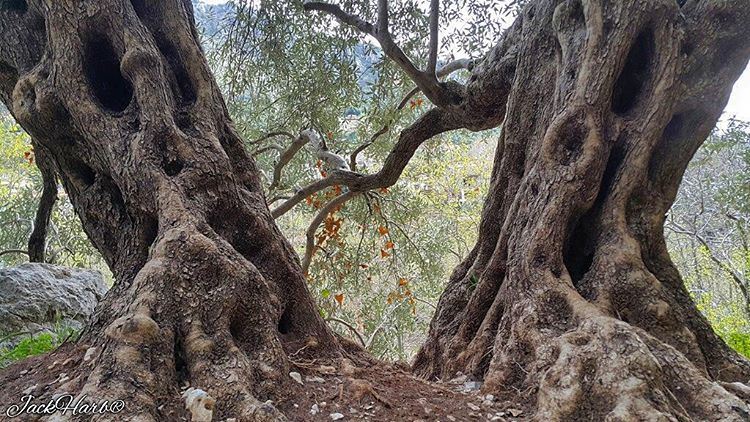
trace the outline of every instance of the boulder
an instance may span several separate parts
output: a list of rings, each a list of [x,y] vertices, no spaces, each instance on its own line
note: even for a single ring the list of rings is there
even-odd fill
[[[69,327],[79,331],[93,312],[98,302],[108,290],[99,271],[64,267],[55,265],[38,263],[26,263],[18,266],[7,268],[0,268],[0,342],[0,346],[12,346],[14,338],[5,338],[16,333],[35,333],[54,330],[63,327]]]

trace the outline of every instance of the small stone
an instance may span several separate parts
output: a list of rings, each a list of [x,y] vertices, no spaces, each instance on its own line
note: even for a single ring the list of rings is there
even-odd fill
[[[300,373],[296,372],[290,372],[289,375],[291,378],[299,384],[302,385],[304,385]]]
[[[325,381],[325,379],[321,377],[315,376],[313,377],[309,376],[305,378],[305,381],[309,383],[324,383]]]
[[[493,402],[495,398],[494,395],[490,394],[488,394],[484,396],[484,400],[486,401]]]
[[[299,405],[295,403],[293,405],[294,408],[299,408]]]
[[[22,391],[22,395],[28,395],[32,393],[37,387],[37,384],[35,384]]]
[[[320,412],[319,407],[317,404],[313,404],[309,413],[312,415],[315,415]]]
[[[463,390],[466,391],[478,391],[481,387],[482,386],[482,382],[474,381],[466,381],[463,386]]]
[[[446,418],[451,421],[454,422],[456,421],[456,418],[451,415],[447,415]]]
[[[450,380],[449,383],[454,384],[462,384],[467,381],[467,376],[465,375],[460,375]]]
[[[475,411],[479,411],[480,409],[480,407],[472,403],[467,403],[467,405],[471,410]]]
[[[320,408],[322,408],[326,407],[327,403],[328,402],[322,401],[324,402],[320,402]]]
[[[509,412],[511,416],[516,417],[520,416],[523,412],[522,410],[512,408],[507,410]]]
[[[349,376],[353,376],[355,374],[356,368],[353,363],[349,360],[347,359],[343,359],[341,365],[341,370],[342,374]]]
[[[344,415],[340,413],[336,412],[334,413],[332,413],[328,416],[330,416],[331,420],[335,421],[340,420],[344,418]]]
[[[91,347],[86,350],[86,351],[83,358],[84,362],[87,362],[93,358],[95,353],[96,353],[97,348],[95,347]]]
[[[318,371],[324,374],[330,375],[336,373],[336,368],[332,366],[327,366],[323,365],[318,368]]]
[[[30,371],[26,370],[24,370],[20,372],[19,371],[19,375],[25,375]]]

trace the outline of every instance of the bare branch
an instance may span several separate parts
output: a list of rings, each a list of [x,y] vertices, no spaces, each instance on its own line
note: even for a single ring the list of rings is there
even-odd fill
[[[436,76],[439,78],[445,77],[459,70],[464,69],[470,69],[473,65],[473,60],[465,58],[461,59],[454,60],[446,64],[437,70]]]
[[[304,3],[303,8],[306,10],[315,10],[324,12],[332,15],[339,19],[341,22],[354,27],[365,33],[376,36],[373,25],[354,15],[345,12],[338,6],[323,2],[312,1]]]
[[[357,28],[361,31],[371,35],[378,41],[386,56],[395,62],[415,83],[432,103],[439,107],[448,107],[456,102],[452,94],[437,81],[434,70],[425,72],[419,70],[394,41],[388,29],[388,0],[378,0],[378,18],[377,29],[371,24],[356,16],[347,13],[337,6],[322,2],[308,2],[304,4],[305,10],[317,10],[332,14],[344,23]]]
[[[270,150],[275,150],[280,152],[278,153],[283,153],[284,149],[283,147],[277,144],[271,144],[256,150],[252,152],[252,156],[256,157],[257,156],[262,154]]]
[[[386,125],[381,128],[381,129],[371,136],[371,138],[365,143],[356,148],[350,155],[350,168],[352,171],[356,171],[356,162],[358,154],[362,152],[376,141],[379,137],[388,132],[390,126]]]
[[[271,132],[256,140],[251,142],[250,144],[253,145],[260,143],[268,139],[278,136],[284,136],[290,138],[288,139],[294,140],[295,136],[292,134],[288,132],[284,131],[277,131],[275,132]]]
[[[361,193],[362,192],[349,191],[335,198],[326,204],[320,211],[310,224],[306,233],[306,243],[305,254],[302,261],[302,268],[305,273],[307,272],[316,248],[315,243],[315,234],[320,225],[327,216],[335,211],[340,206],[353,197]]]
[[[377,34],[384,37],[390,37],[389,26],[389,21],[388,0],[378,0],[378,6],[377,29]]]
[[[350,331],[354,333],[364,348],[367,346],[361,334],[349,323],[343,320],[333,317],[328,317],[325,321],[330,321],[337,322],[347,327]]]
[[[300,150],[303,146],[309,142],[309,138],[304,136],[299,136],[291,143],[287,149],[282,152],[276,165],[275,163],[272,182],[269,187],[269,191],[272,191],[277,188],[280,182],[282,170],[293,158]]]
[[[438,42],[439,20],[439,0],[431,0],[430,5],[430,23],[429,28],[430,32],[429,47],[429,53],[427,71],[428,75],[436,77],[437,60],[438,52]]]
[[[388,131],[393,120],[390,123],[385,125],[366,142],[354,150],[350,156],[350,168],[352,171],[356,171],[356,161],[358,154],[373,144],[377,139]],[[468,59],[458,59],[449,63],[439,69],[436,76],[440,78],[447,76],[456,71],[469,68],[472,64],[472,61]],[[397,106],[396,111],[401,111],[411,99],[420,91],[420,87],[415,87],[405,95]]]
[[[8,254],[15,253],[28,255],[29,254],[28,251],[19,249],[8,249],[10,250],[6,250],[0,251],[0,256],[2,256]]]

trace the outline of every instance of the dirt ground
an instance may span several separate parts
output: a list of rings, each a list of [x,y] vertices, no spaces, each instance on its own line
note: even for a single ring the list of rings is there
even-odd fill
[[[297,362],[296,367],[302,381],[301,395],[292,396],[280,403],[274,403],[290,420],[297,421],[439,421],[443,422],[464,421],[526,421],[525,413],[519,406],[501,402],[491,395],[484,394],[478,389],[481,385],[460,375],[450,381],[426,382],[411,375],[403,365],[374,362],[367,366],[355,365],[344,359],[333,362],[324,363],[312,362]]]

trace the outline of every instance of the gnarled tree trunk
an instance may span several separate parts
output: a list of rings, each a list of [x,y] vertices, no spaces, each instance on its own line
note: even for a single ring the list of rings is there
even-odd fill
[[[710,133],[750,55],[750,7],[744,1],[650,1],[544,0],[529,3],[495,51],[514,62],[514,77],[477,244],[465,261],[453,272],[431,325],[429,337],[414,363],[415,373],[428,377],[452,377],[458,371],[485,381],[483,389],[516,400],[522,399],[538,420],[746,420],[749,416],[747,387],[730,383],[750,381],[750,364],[719,339],[693,304],[667,252],[662,227],[689,159]]]
[[[287,354],[306,346],[304,353],[337,355],[340,348],[311,301],[296,254],[277,229],[268,210],[256,168],[232,126],[220,94],[200,49],[189,0],[88,0],[74,1],[14,0],[0,3],[0,96],[22,126],[33,136],[36,148],[51,160],[90,238],[114,272],[116,282],[73,350],[61,351],[51,370],[41,370],[39,386],[31,391],[41,400],[63,392],[88,396],[89,401],[124,399],[127,412],[108,416],[117,420],[174,420],[185,413],[178,388],[185,383],[208,392],[216,400],[214,418],[238,417],[245,420],[279,416],[263,401],[276,398],[289,385]],[[0,402],[15,403],[29,381],[22,378],[4,379]],[[63,373],[64,381],[44,383],[44,378]]]

